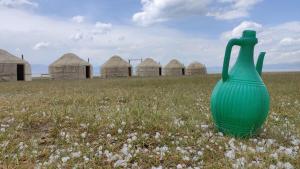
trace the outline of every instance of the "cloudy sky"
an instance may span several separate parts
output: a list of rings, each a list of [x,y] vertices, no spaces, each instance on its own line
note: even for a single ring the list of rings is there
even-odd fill
[[[12,53],[19,56],[23,53],[26,59],[31,63],[48,65],[63,54],[69,52],[73,52],[85,59],[90,58],[91,62],[96,66],[103,64],[108,58],[115,54],[122,56],[124,59],[152,57],[164,65],[172,58],[176,58],[185,64],[195,61],[199,61],[209,66],[221,66],[227,41],[233,37],[239,37],[243,29],[255,29],[258,33],[259,42],[255,52],[257,56],[260,51],[267,51],[266,64],[291,63],[300,63],[300,14],[299,9],[300,1],[296,0],[168,0],[46,0],[0,0],[0,48],[7,50]],[[238,49],[235,48],[234,56]]]

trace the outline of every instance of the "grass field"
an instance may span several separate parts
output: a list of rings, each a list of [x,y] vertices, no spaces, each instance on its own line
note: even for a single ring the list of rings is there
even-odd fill
[[[219,77],[218,75],[212,75],[200,77],[167,78],[149,79],[122,79],[104,80],[98,79],[83,81],[56,81],[38,80],[31,82],[0,83],[0,121],[1,125],[0,138],[0,168],[167,168],[272,168],[300,168],[300,73],[274,73],[263,75],[271,96],[271,110],[263,131],[260,136],[251,139],[241,140],[225,136],[214,129],[209,108],[211,91]]]

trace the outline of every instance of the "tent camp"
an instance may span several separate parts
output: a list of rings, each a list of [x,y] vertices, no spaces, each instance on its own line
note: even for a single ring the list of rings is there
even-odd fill
[[[115,55],[116,56],[113,56],[101,66],[101,77],[105,78],[120,77],[131,77],[132,75],[132,66],[127,62],[120,57]]]
[[[161,65],[152,59],[150,58],[145,59],[142,63],[140,63],[137,67],[137,76],[144,77],[154,77],[161,76],[162,74],[162,70]]]
[[[81,79],[89,79],[93,78],[93,69],[91,64],[85,61],[76,55],[72,53],[67,53],[54,62],[49,66],[49,73],[51,78],[57,80],[62,80]]]
[[[194,62],[192,63],[187,67],[186,71],[186,75],[190,76],[199,75],[203,75],[207,74],[207,70],[205,65],[198,62]]]
[[[177,60],[175,59],[171,60],[164,68],[164,75],[167,76],[184,76],[185,74],[185,69],[184,65]]]
[[[23,59],[21,59],[11,54],[4,50],[0,49],[0,81],[31,81],[32,79],[31,67],[29,63]]]

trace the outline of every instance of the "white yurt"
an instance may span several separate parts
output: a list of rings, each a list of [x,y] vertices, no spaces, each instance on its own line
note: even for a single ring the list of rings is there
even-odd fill
[[[11,54],[4,50],[0,49],[0,81],[31,81],[32,79],[31,67],[29,63],[22,58],[22,59],[15,56]]]
[[[78,56],[72,53],[68,53],[66,54],[65,54],[57,60],[50,65],[49,66],[49,74],[51,78],[51,79],[58,80],[87,79],[92,79],[93,77],[93,68],[91,64],[82,59]]]
[[[150,58],[148,58],[141,62],[137,67],[137,76],[142,77],[154,77],[161,76],[162,74],[162,70],[161,65],[152,59]]]
[[[101,77],[105,78],[122,77],[131,77],[132,75],[132,67],[129,63],[124,60],[119,56],[115,55],[116,56],[113,56],[101,66]]]

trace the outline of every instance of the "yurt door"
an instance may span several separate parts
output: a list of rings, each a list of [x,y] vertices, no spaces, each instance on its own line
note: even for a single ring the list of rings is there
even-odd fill
[[[159,76],[162,76],[162,68],[160,66],[159,71]]]
[[[90,66],[86,66],[86,78],[89,79],[91,78],[91,75]]]
[[[186,69],[182,68],[182,75],[185,75],[185,70]]]
[[[25,79],[25,69],[23,64],[17,64],[17,80],[20,81],[24,81]]]
[[[130,78],[132,75],[132,70],[130,66],[128,69],[128,72],[130,74],[128,74]]]

